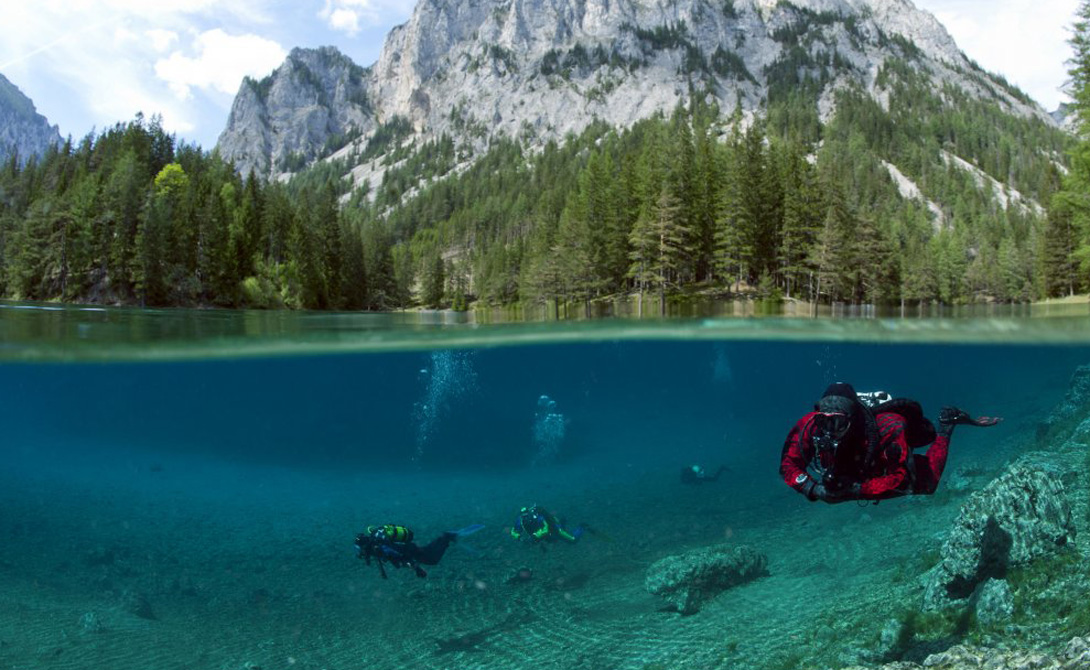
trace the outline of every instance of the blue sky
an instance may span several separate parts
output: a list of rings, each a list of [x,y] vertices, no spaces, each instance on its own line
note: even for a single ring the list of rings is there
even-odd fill
[[[32,99],[41,114],[77,140],[92,130],[132,119],[137,112],[162,115],[164,127],[180,137],[210,150],[225,125],[231,103],[243,76],[264,77],[281,64],[291,48],[334,45],[363,67],[375,62],[387,31],[410,17],[414,0],[3,0],[0,4],[0,72]],[[1002,74],[1052,111],[1059,104],[1071,50],[1067,43],[1078,0],[917,0],[916,5],[934,13],[947,27],[961,48],[985,69]]]

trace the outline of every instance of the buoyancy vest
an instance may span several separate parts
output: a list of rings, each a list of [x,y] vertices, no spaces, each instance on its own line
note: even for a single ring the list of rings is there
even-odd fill
[[[393,524],[388,524],[380,526],[370,526],[366,529],[369,535],[377,540],[384,540],[389,542],[402,543],[407,543],[413,541],[413,534],[412,530],[404,526]]]

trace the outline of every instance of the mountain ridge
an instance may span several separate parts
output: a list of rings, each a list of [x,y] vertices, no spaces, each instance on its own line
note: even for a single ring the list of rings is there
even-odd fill
[[[30,156],[40,156],[51,146],[58,146],[62,141],[58,126],[49,124],[46,118],[37,112],[33,102],[5,77],[0,73],[0,161],[7,161],[14,152],[19,158],[20,162],[25,162]]]
[[[310,68],[347,58],[334,49],[293,50],[283,65],[261,83],[243,83],[218,147],[242,171],[274,179],[343,148],[342,157],[361,150],[380,127],[395,118],[406,120],[418,142],[448,134],[457,138],[468,154],[476,154],[496,135],[522,138],[538,144],[580,131],[596,119],[620,128],[689,100],[694,90],[706,91],[727,111],[739,106],[746,115],[761,115],[783,87],[802,88],[818,80],[817,102],[824,122],[835,110],[834,93],[845,86],[860,86],[879,101],[884,94],[875,84],[882,66],[892,57],[914,61],[937,81],[995,101],[1011,113],[1053,124],[1053,118],[1021,92],[983,71],[964,55],[936,17],[905,0],[741,0],[638,3],[627,0],[464,0],[457,2],[421,0],[407,22],[392,29],[376,62],[369,67],[335,65],[323,79],[329,106],[316,101],[298,75],[300,65]],[[277,107],[262,117],[247,91],[258,85],[281,91]],[[352,103],[342,94],[350,89],[359,99]]]

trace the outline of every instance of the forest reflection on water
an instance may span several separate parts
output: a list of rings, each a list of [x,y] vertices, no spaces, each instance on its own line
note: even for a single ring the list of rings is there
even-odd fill
[[[556,305],[552,303],[538,304],[528,307],[484,308],[473,311],[468,318],[483,323],[598,319],[607,318],[640,319],[677,318],[779,317],[794,318],[863,318],[950,319],[1066,317],[1090,316],[1090,300],[1085,296],[1038,303],[977,303],[961,305],[949,305],[938,303],[910,303],[891,305],[852,303],[819,304],[790,300],[735,300],[702,296],[668,299],[664,315],[657,298],[646,295],[641,306],[638,297]]]
[[[903,309],[858,305],[811,306],[801,303],[714,302],[673,305],[667,318],[654,317],[645,303],[643,317],[627,312],[632,304],[600,303],[557,311],[540,306],[532,310],[364,312],[322,312],[198,309],[151,309],[10,302],[0,302],[0,361],[83,361],[191,359],[491,347],[559,342],[621,340],[801,340],[944,343],[975,342],[1084,344],[1090,341],[1090,302],[1080,300],[1059,303],[1024,305],[910,306]]]

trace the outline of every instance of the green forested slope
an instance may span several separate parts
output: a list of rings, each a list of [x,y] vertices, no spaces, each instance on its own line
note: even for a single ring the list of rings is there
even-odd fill
[[[791,86],[771,87],[765,115],[755,120],[701,102],[706,96],[693,89],[690,105],[619,130],[595,123],[577,136],[536,149],[510,138],[494,138],[483,158],[457,168],[456,141],[448,138],[413,147],[393,119],[367,150],[368,157],[386,156],[391,165],[379,184],[350,193],[344,163],[322,162],[284,184],[239,177],[219,156],[176,144],[156,123],[142,118],[61,148],[22,167],[11,161],[0,172],[0,288],[7,298],[142,304],[374,309],[547,301],[586,301],[622,293],[651,292],[668,296],[697,290],[848,302],[1026,300],[1082,289],[1087,277],[1076,243],[1060,234],[1073,226],[1070,206],[1051,216],[1032,204],[1048,205],[1059,188],[1071,138],[1038,120],[1018,117],[953,87],[936,86],[905,44],[903,59],[888,60],[877,78],[883,105],[863,91],[844,87],[826,124],[817,117],[817,87],[808,84],[830,76],[819,62]],[[886,165],[892,164],[919,188],[921,198],[903,198]],[[1024,196],[1005,207],[991,180]],[[928,210],[925,200],[941,207],[941,217]]]

